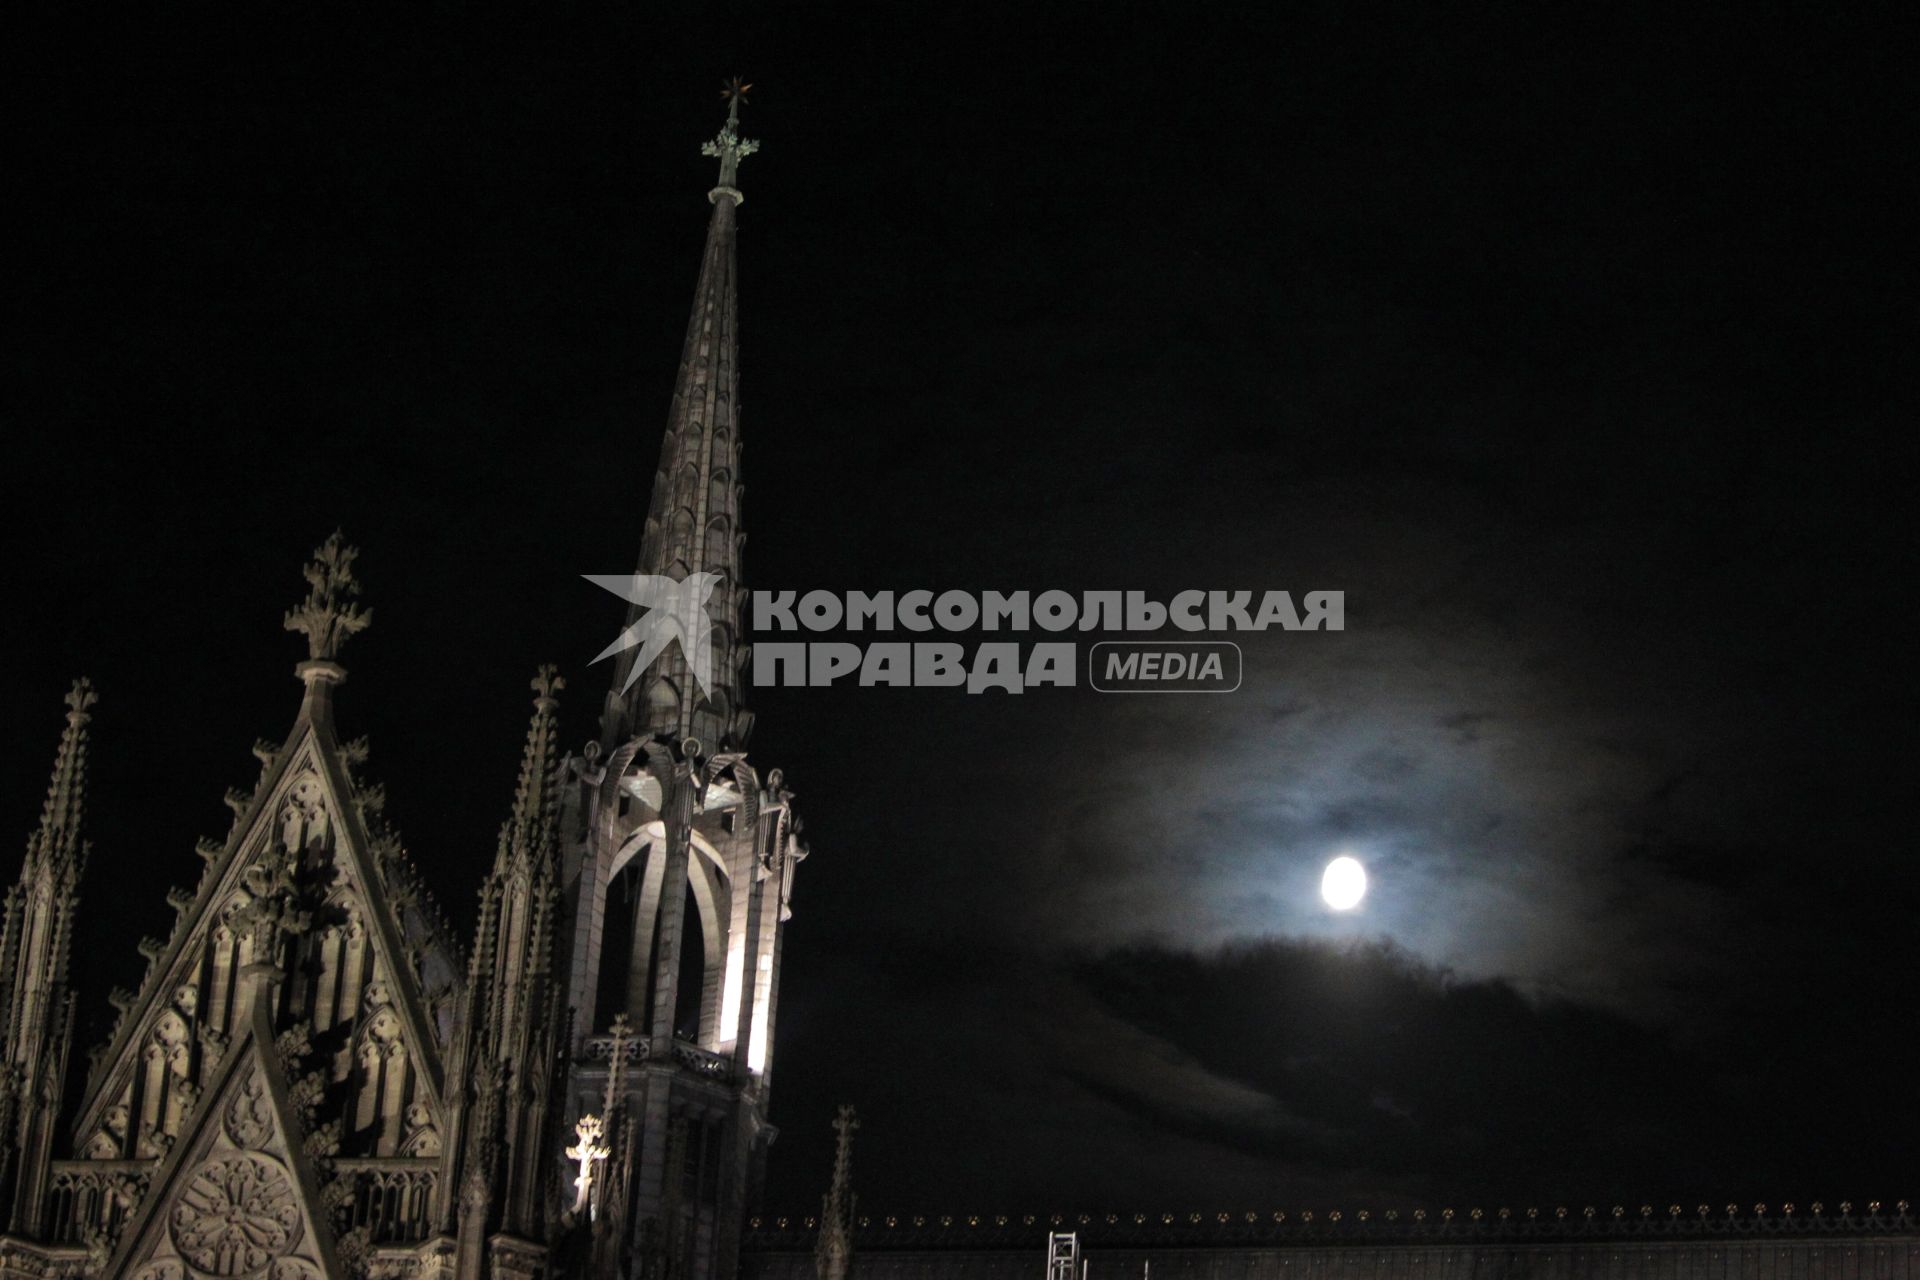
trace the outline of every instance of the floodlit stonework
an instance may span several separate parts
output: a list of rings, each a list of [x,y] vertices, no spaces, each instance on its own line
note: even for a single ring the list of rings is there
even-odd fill
[[[740,626],[740,455],[734,281],[737,164],[756,147],[738,137],[738,85],[726,126],[707,151],[721,159],[707,242],[637,571],[677,579],[715,575],[712,681],[696,686],[676,645],[632,678],[631,656],[612,675],[595,736],[569,749],[559,721],[564,682],[550,666],[538,672],[521,765],[470,939],[453,936],[388,823],[365,741],[341,741],[333,721],[347,643],[369,625],[353,548],[332,536],[306,565],[307,596],[285,619],[307,642],[298,707],[284,741],[256,745],[261,771],[253,786],[228,792],[232,829],[200,844],[198,883],[169,892],[173,929],[138,944],[148,966],[138,989],[108,995],[120,1016],[72,1097],[65,1088],[75,1026],[68,958],[86,890],[86,766],[96,694],[85,680],[73,686],[46,802],[0,932],[0,1277],[127,1277],[131,1280],[346,1280],[350,1277],[727,1277],[736,1273],[740,1238],[773,1133],[767,1120],[783,921],[803,844],[781,773],[748,762]],[[131,851],[103,849],[104,868]]]

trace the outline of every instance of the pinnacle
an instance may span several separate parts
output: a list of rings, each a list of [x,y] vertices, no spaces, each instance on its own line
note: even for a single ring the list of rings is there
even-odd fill
[[[75,681],[65,699],[67,707],[66,726],[61,736],[38,828],[29,842],[29,858],[52,858],[65,861],[75,858],[83,847],[80,829],[83,823],[90,712],[98,697],[91,681],[83,677]]]
[[[558,702],[554,695],[566,686],[555,665],[541,665],[530,685],[536,694],[534,712],[529,724],[512,812],[502,828],[497,868],[503,868],[509,859],[519,855],[542,863],[555,847],[558,797],[557,716]]]

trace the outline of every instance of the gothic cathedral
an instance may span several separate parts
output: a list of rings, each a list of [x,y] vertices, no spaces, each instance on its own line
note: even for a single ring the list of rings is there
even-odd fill
[[[735,262],[738,162],[756,147],[738,136],[739,83],[725,128],[705,149],[722,168],[636,572],[629,621],[596,738],[569,752],[558,727],[563,682],[550,667],[538,672],[518,780],[479,899],[478,929],[466,945],[447,928],[383,812],[364,741],[340,741],[333,722],[345,644],[368,625],[352,548],[331,537],[304,569],[309,594],[285,619],[307,642],[299,706],[284,742],[260,742],[257,784],[228,794],[234,822],[224,839],[201,841],[198,885],[171,891],[172,932],[139,943],[147,967],[138,991],[110,994],[119,1019],[84,1071],[71,1062],[75,1023],[69,963],[87,868],[86,777],[96,693],[84,679],[73,686],[43,811],[0,925],[0,1277],[111,1277],[132,1280],[621,1277],[637,1280],[729,1280],[765,1159],[783,921],[803,843],[779,769],[760,771],[744,754],[753,719],[744,704]],[[641,583],[699,584],[711,634],[641,645],[655,612]]]

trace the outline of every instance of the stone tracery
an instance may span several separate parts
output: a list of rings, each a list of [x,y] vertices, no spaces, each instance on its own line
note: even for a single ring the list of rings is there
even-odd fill
[[[226,1280],[255,1276],[293,1250],[301,1236],[302,1218],[286,1168],[260,1152],[236,1152],[209,1158],[197,1167],[178,1198],[169,1219],[169,1231],[175,1246],[194,1272]]]

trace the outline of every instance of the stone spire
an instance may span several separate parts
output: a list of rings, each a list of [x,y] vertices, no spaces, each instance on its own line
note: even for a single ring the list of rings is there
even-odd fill
[[[619,660],[607,718],[608,745],[633,735],[660,734],[675,740],[696,736],[707,752],[744,746],[752,721],[743,706],[740,553],[742,541],[736,307],[736,210],[745,198],[736,185],[739,163],[758,149],[758,143],[738,137],[739,110],[749,87],[736,78],[723,90],[730,103],[727,123],[703,151],[720,160],[720,181],[709,194],[712,212],[664,439],[656,468],[637,573],[685,583],[704,573],[715,584],[704,608],[711,635],[711,688],[697,685],[681,645],[668,645],[640,671],[633,670],[645,649],[628,646]],[[636,604],[629,612],[629,628],[641,621],[647,607]]]
[[[553,1072],[565,1012],[556,963],[559,892],[558,837],[559,751],[556,695],[565,685],[551,665],[540,668],[531,683],[535,697],[512,808],[501,830],[494,868],[481,887],[479,918],[449,1080],[457,1081],[443,1162],[446,1185],[463,1187],[457,1227],[463,1255],[477,1251],[481,1239],[498,1230],[525,1239],[539,1238],[553,1174],[548,1149]]]
[[[89,849],[83,834],[90,711],[97,697],[89,680],[76,680],[65,700],[68,710],[39,824],[29,840],[20,879],[7,896],[0,926],[0,1091],[0,1219],[14,1232],[32,1235],[41,1225],[49,1159],[61,1103],[73,1028],[69,967],[80,880]]]
[[[833,1125],[837,1133],[836,1154],[832,1182],[824,1201],[816,1247],[816,1274],[819,1280],[845,1280],[852,1257],[852,1235],[856,1198],[851,1188],[851,1147],[853,1134],[860,1126],[853,1106],[841,1105]]]
[[[83,836],[90,710],[98,699],[90,680],[77,679],[66,696],[67,713],[39,823],[29,840],[20,880],[7,899],[4,946],[0,948],[0,987],[9,995],[4,1008],[7,1062],[18,1066],[34,1055],[34,1041],[43,1034],[59,993],[64,992],[71,949],[72,912],[77,906],[78,885],[89,847]]]
[[[72,865],[76,877],[84,862],[86,847],[82,837],[90,712],[98,697],[90,681],[82,678],[75,681],[65,699],[68,710],[38,828],[29,840],[27,858],[29,866],[43,863],[52,866]]]

